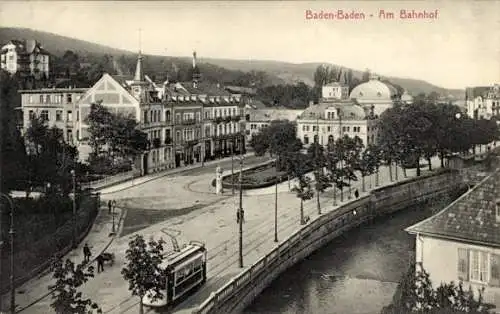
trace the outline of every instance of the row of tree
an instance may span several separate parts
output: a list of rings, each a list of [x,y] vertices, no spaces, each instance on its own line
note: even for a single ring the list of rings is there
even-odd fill
[[[462,113],[459,107],[448,104],[436,104],[432,102],[421,100],[408,105],[396,105],[382,113],[379,125],[379,146],[384,155],[384,159],[389,162],[403,165],[414,160],[417,168],[417,175],[421,174],[419,161],[421,157],[428,161],[429,169],[431,169],[431,158],[437,155],[441,158],[441,166],[444,167],[444,158],[453,153],[463,153],[475,148],[476,145],[485,145],[499,139],[499,131],[496,121],[482,119],[478,120],[470,118]]]

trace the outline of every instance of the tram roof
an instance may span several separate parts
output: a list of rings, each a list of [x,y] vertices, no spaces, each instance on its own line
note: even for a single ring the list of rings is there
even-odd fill
[[[162,263],[161,266],[166,268],[167,267],[178,263],[197,252],[199,252],[203,247],[199,245],[189,244],[184,247],[181,251],[166,257]]]

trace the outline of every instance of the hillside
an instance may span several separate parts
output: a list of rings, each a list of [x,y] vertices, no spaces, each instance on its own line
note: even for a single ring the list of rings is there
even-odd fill
[[[200,67],[205,79],[212,81],[225,82],[239,82],[243,85],[250,81],[262,86],[275,84],[294,83],[301,81],[311,86],[313,85],[313,74],[316,68],[320,63],[308,63],[296,64],[278,61],[248,60],[237,60],[209,58],[199,57]],[[127,51],[55,34],[24,28],[9,28],[1,27],[0,32],[0,45],[11,39],[28,39],[35,38],[48,50],[56,56],[62,56],[66,50],[73,50],[81,56],[92,55],[109,55],[117,59],[122,56],[122,60],[127,59],[127,64],[122,65],[129,72],[135,52]],[[435,91],[444,96],[451,94],[456,98],[460,99],[464,98],[464,90],[450,90],[439,87],[422,80],[394,77],[387,77],[381,76],[396,84],[400,85],[414,95]],[[146,56],[145,63],[151,63],[147,68],[157,77],[163,77],[168,71],[171,76],[172,69],[188,69],[191,63],[189,57],[176,57],[154,56]],[[353,69],[354,77],[361,78],[362,72]]]
[[[307,84],[312,86],[314,84],[313,77],[315,69],[321,64],[338,67],[342,66],[325,63],[303,63],[299,64],[277,61],[243,60],[233,60],[208,58],[203,61],[229,69],[247,71],[251,69],[259,71],[262,70],[281,78],[289,82],[295,82],[302,81]],[[434,91],[444,96],[451,94],[455,98],[460,99],[464,98],[465,90],[455,89],[447,89],[434,85],[423,80],[386,76],[380,74],[382,78],[387,79],[395,84],[399,85],[406,89],[410,94],[415,95],[422,93],[427,94]],[[352,68],[354,77],[361,79],[363,72]]]

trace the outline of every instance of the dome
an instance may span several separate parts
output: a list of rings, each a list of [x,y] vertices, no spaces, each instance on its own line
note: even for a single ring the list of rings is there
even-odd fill
[[[373,79],[369,81],[356,86],[350,93],[350,98],[356,99],[367,100],[392,100],[392,96],[393,97],[397,95],[397,90],[392,85],[384,83],[377,79]]]

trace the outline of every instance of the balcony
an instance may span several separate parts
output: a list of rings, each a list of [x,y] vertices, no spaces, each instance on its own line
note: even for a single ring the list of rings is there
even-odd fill
[[[219,124],[223,122],[223,118],[221,117],[217,117],[212,121],[216,124]]]
[[[182,125],[191,125],[196,124],[196,120],[194,119],[185,119],[182,121]]]
[[[165,142],[166,145],[172,144],[172,142],[173,142],[171,137],[166,137]]]
[[[239,122],[241,120],[241,116],[239,115],[235,115],[237,116],[233,116],[231,120],[234,122]]]

